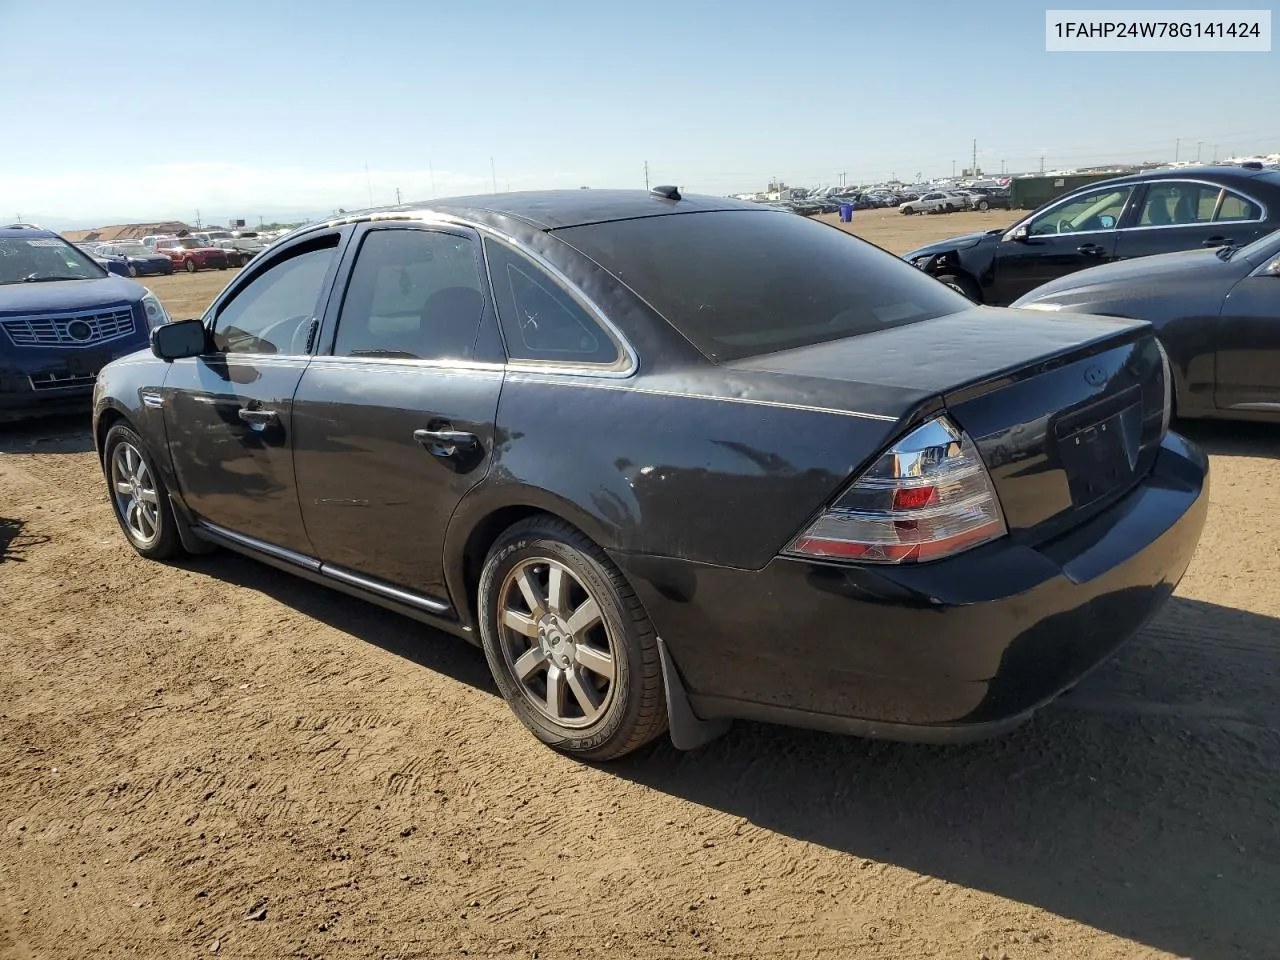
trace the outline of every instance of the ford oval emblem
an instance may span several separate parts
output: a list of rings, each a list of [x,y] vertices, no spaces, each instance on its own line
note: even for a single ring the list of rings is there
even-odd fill
[[[1090,365],[1085,371],[1084,376],[1087,383],[1095,387],[1103,385],[1107,379],[1106,371],[1100,366],[1096,365]]]

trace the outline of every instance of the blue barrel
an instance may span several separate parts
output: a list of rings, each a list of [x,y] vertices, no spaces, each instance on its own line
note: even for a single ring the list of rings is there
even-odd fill
[[[851,203],[844,203],[840,205],[839,210],[840,221],[846,223],[851,222],[854,208]]]

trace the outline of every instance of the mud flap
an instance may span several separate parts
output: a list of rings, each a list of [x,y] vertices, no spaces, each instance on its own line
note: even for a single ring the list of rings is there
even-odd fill
[[[664,641],[658,636],[658,642],[668,714],[669,737],[674,747],[681,750],[694,750],[723,735],[730,727],[733,721],[724,718],[707,720],[697,717],[690,706],[687,694]]]
[[[170,496],[170,508],[182,547],[190,554],[197,555],[210,553],[217,549],[216,545],[199,537],[192,529],[185,516],[183,510],[171,493]]]

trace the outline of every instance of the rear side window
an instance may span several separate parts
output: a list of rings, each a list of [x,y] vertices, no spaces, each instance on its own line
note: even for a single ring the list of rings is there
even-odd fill
[[[1173,181],[1175,182],[1152,182],[1148,187],[1138,226],[1188,225],[1211,222],[1222,189],[1215,185]]]
[[[361,246],[342,307],[333,354],[337,356],[412,359],[466,359],[472,355],[484,308],[474,242],[466,237],[444,232],[415,229],[386,229],[369,232]]]
[[[1249,221],[1261,219],[1261,211],[1257,204],[1236,194],[1228,192],[1224,195],[1215,220],[1220,221]]]
[[[620,360],[617,344],[582,306],[548,274],[528,258],[502,243],[486,240],[485,248],[508,356],[513,360],[611,365]]]
[[[848,337],[959,312],[973,306],[967,299],[898,258],[839,229],[790,213],[759,211],[724,211],[657,216],[556,230],[554,234],[596,261],[639,295],[712,360],[726,361]]]

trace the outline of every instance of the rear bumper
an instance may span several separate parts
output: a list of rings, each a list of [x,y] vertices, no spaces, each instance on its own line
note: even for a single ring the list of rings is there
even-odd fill
[[[946,561],[902,568],[821,564],[778,558],[757,572],[631,555],[614,556],[643,600],[690,693],[690,702],[698,716],[752,719],[893,739],[944,742],[988,736],[1016,725],[1111,655],[1161,607],[1185,572],[1203,529],[1208,499],[1208,465],[1202,451],[1172,432],[1166,437],[1152,472],[1127,496],[1087,524],[1035,548],[1002,540]]]

